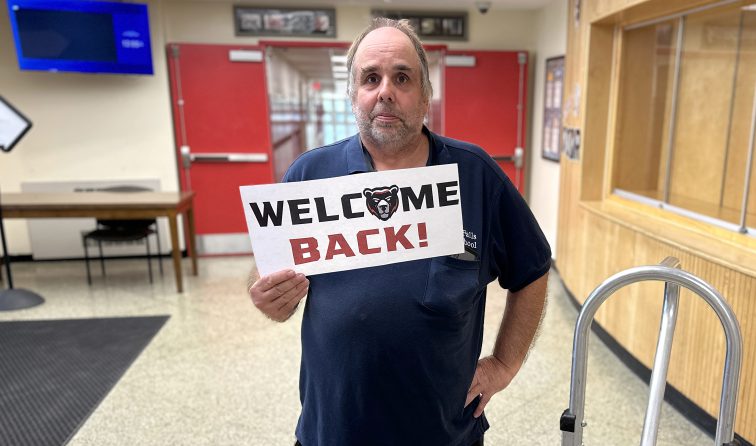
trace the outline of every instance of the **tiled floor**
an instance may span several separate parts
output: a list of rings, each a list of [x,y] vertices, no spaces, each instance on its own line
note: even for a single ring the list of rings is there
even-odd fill
[[[301,311],[285,324],[268,321],[252,306],[245,293],[246,275],[253,263],[250,257],[201,258],[199,277],[188,276],[185,294],[176,294],[170,262],[165,261],[165,277],[149,285],[144,260],[109,260],[107,278],[99,277],[95,266],[93,286],[87,286],[83,262],[42,262],[13,264],[16,286],[36,291],[46,298],[44,306],[0,314],[0,320],[83,318],[166,314],[172,317],[69,443],[73,445],[291,445],[298,411],[299,330]],[[556,275],[552,271],[549,305],[540,336],[524,368],[509,388],[494,398],[485,411],[492,426],[486,437],[486,445],[560,445],[559,416],[568,405],[572,334],[576,313]],[[597,339],[590,348],[586,412],[589,425],[585,431],[584,445],[639,445],[648,388]],[[712,440],[665,404],[658,445],[712,445]],[[484,352],[490,352],[504,305],[505,292],[492,285],[489,291]]]

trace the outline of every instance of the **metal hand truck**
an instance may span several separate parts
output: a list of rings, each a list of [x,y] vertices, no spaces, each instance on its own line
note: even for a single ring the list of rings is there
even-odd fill
[[[574,337],[569,408],[564,411],[560,420],[560,428],[562,432],[562,446],[582,446],[583,429],[586,425],[584,418],[588,339],[590,327],[599,306],[618,289],[633,283],[650,280],[665,282],[664,300],[659,335],[650,384],[649,397],[640,446],[656,446],[661,408],[663,400],[679,301],[680,286],[687,288],[705,300],[720,319],[726,335],[726,353],[719,413],[714,446],[739,446],[739,442],[734,439],[734,426],[742,353],[742,339],[739,325],[731,309],[722,296],[710,285],[694,275],[679,269],[679,259],[668,257],[659,265],[632,268],[613,275],[597,287],[586,300],[577,319]]]

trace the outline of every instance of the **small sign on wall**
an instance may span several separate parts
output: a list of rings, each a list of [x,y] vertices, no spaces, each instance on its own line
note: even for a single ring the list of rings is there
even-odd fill
[[[574,128],[570,128],[564,127],[562,134],[564,148],[564,152],[568,159],[573,160],[579,160],[580,156],[581,138],[580,129]]]
[[[287,36],[310,37],[336,37],[336,23],[335,8],[269,8],[234,6],[234,15],[235,31],[237,36]]]

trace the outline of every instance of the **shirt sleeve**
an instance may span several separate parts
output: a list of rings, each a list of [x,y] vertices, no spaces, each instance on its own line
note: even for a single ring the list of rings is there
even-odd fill
[[[493,244],[493,265],[501,286],[513,292],[521,290],[547,272],[551,266],[551,249],[541,229],[526,202],[509,180],[505,179],[497,197],[493,202],[491,229],[491,237]]]

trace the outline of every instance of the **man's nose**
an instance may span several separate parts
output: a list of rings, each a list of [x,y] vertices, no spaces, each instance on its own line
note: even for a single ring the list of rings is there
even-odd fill
[[[395,98],[394,95],[394,91],[393,86],[389,77],[385,77],[382,81],[379,90],[379,101],[393,102]]]

